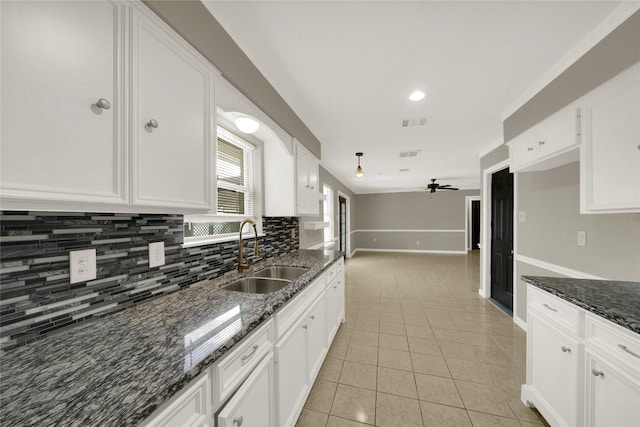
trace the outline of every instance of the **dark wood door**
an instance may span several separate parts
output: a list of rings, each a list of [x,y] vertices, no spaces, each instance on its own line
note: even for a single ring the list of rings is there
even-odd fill
[[[491,200],[492,206],[491,215],[491,297],[508,309],[512,311],[513,303],[513,175],[508,168],[492,174],[492,185]]]
[[[346,254],[346,199],[340,196],[339,197],[339,249],[341,253]]]
[[[480,239],[480,201],[472,200],[472,204],[471,208],[472,212],[471,231],[471,250],[479,250],[478,246]]]

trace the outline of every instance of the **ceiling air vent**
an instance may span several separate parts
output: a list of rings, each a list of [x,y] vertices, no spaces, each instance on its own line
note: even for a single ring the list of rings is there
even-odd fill
[[[414,118],[410,119],[406,119],[402,120],[402,127],[407,127],[424,126],[427,122],[427,118]]]
[[[410,150],[412,151],[407,151],[399,152],[399,158],[414,158],[419,156],[421,152],[421,150]]]

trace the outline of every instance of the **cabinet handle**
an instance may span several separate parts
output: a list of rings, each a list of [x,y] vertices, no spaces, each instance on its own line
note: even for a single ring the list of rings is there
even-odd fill
[[[147,127],[157,129],[159,125],[157,121],[155,119],[151,119],[146,125]]]
[[[539,144],[540,146],[545,144],[545,142],[546,141],[542,140],[538,142],[540,143]]]
[[[241,417],[235,417],[233,420],[233,424],[238,426],[239,427],[242,425],[243,421],[243,416],[239,416]]]
[[[640,358],[640,355],[631,350],[626,346],[622,344],[618,344],[619,347],[626,352],[638,358]]]
[[[305,323],[303,326],[302,324],[302,328],[306,330],[308,327]]]
[[[592,374],[597,377],[600,376],[604,378],[604,374],[603,372],[598,370],[594,368],[592,368]]]
[[[107,110],[111,108],[111,105],[109,101],[103,98],[101,98],[97,101],[96,106],[102,109]]]
[[[554,312],[557,312],[558,310],[553,308],[548,305],[549,304],[544,303],[543,306],[544,306],[548,309]]]
[[[563,345],[561,348],[563,352],[566,352],[571,353],[571,349],[570,348]]]
[[[241,357],[241,361],[244,362],[253,356],[259,347],[258,345],[254,345],[251,352],[248,354]]]
[[[533,147],[529,147],[528,146],[527,151],[533,151]]]

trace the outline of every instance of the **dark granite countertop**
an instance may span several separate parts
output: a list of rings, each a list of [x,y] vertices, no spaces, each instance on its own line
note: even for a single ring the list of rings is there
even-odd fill
[[[635,282],[600,280],[531,276],[522,276],[522,280],[550,293],[636,333],[640,334],[640,282]]]
[[[220,290],[220,286],[239,277],[235,270],[211,281],[201,282],[183,290],[67,331],[6,352],[0,358],[0,426],[56,425],[75,426],[121,426],[138,424],[191,380],[203,371],[313,280],[340,256],[339,252],[301,250],[265,260],[254,265],[242,277],[270,265],[304,266],[311,269],[296,281],[277,292],[269,294],[251,294]]]

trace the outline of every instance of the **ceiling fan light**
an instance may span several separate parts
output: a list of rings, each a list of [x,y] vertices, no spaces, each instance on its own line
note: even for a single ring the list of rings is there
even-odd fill
[[[235,119],[234,124],[241,132],[249,134],[255,133],[259,127],[259,123],[256,121],[248,117],[240,117]]]

